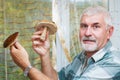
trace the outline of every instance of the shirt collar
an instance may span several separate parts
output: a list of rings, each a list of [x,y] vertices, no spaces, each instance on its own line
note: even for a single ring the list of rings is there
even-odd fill
[[[106,47],[104,47],[93,55],[92,58],[93,58],[95,62],[103,58],[106,53],[112,46],[112,45],[111,41],[107,41],[109,42],[104,46]]]

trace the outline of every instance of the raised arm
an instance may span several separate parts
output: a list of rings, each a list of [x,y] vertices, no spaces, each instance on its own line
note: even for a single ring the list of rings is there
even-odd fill
[[[50,44],[48,36],[50,34],[47,32],[45,41],[41,41],[40,38],[40,36],[42,33],[41,29],[40,31],[35,32],[32,37],[33,48],[37,54],[39,54],[41,61],[41,68],[42,72],[52,80],[57,80],[57,73],[53,68],[51,64],[50,57]]]
[[[16,42],[15,44],[10,47],[10,50],[13,61],[14,61],[24,72],[26,68],[31,65],[29,59],[29,57],[26,51],[19,43],[20,42]],[[28,73],[28,78],[29,76],[30,80],[52,80],[49,78],[40,71],[33,67],[32,67]]]

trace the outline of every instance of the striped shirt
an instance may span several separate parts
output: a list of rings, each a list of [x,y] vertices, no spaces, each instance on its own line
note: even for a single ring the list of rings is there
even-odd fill
[[[116,49],[112,47],[112,43],[109,41],[104,48],[95,53],[93,56],[87,59],[85,55],[84,56],[84,51],[83,51],[78,55],[74,58],[73,62],[71,63],[67,66],[63,68],[58,72],[59,78],[59,80],[120,80],[120,51],[119,51]]]

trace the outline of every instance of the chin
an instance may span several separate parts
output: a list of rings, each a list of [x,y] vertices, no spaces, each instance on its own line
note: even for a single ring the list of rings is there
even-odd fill
[[[93,52],[97,50],[97,45],[96,44],[92,45],[88,44],[82,44],[83,51],[84,50],[88,52]]]

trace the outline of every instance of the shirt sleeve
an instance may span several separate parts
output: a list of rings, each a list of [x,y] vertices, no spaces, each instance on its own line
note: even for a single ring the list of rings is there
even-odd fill
[[[63,68],[58,72],[59,80],[66,80],[65,73],[65,69]]]

